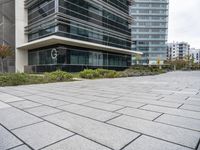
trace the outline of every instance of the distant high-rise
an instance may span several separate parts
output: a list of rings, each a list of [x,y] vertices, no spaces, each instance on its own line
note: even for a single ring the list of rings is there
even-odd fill
[[[133,17],[132,26],[132,50],[140,51],[144,53],[140,61],[140,64],[156,64],[159,59],[161,64],[164,62],[162,61],[166,59],[167,46],[166,44],[168,32],[168,7],[169,3],[168,0],[135,0],[131,8],[131,16]]]

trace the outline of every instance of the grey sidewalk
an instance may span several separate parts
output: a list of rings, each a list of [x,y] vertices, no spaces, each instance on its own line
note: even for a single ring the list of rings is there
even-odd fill
[[[66,83],[60,83],[11,87],[4,87],[0,88],[0,150],[8,150],[6,149],[19,150],[41,149],[48,150],[183,150],[200,149],[198,146],[200,138],[200,72],[172,72],[165,74],[154,76],[114,79],[90,80],[81,81]]]

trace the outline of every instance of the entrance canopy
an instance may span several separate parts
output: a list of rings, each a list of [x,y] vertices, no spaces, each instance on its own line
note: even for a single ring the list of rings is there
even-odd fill
[[[66,45],[82,47],[91,49],[102,50],[110,52],[112,52],[124,54],[130,54],[130,55],[134,54],[138,54],[142,55],[143,54],[142,52],[134,51],[126,49],[119,48],[115,47],[108,46],[100,44],[78,40],[73,39],[64,37],[57,36],[53,35],[54,36],[51,36],[40,39],[30,42],[29,42],[18,47],[16,48],[23,50],[37,49],[38,48],[53,45],[58,44],[62,44]]]

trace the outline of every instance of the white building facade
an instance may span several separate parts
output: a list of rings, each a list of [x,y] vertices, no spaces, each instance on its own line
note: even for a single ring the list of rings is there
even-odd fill
[[[194,62],[195,63],[200,63],[200,49],[191,48],[190,53],[191,58]]]
[[[167,52],[167,60],[183,60],[188,54],[189,56],[190,46],[187,42],[186,42],[175,42],[171,43],[168,43]]]

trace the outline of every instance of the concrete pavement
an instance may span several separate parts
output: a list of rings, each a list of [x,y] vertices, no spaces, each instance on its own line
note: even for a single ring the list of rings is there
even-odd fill
[[[11,87],[0,87],[0,150],[28,150],[33,149],[37,150],[41,149],[48,150],[185,150],[198,149],[200,134],[200,72],[172,72],[165,74],[153,76],[113,79],[89,80],[73,82]]]

